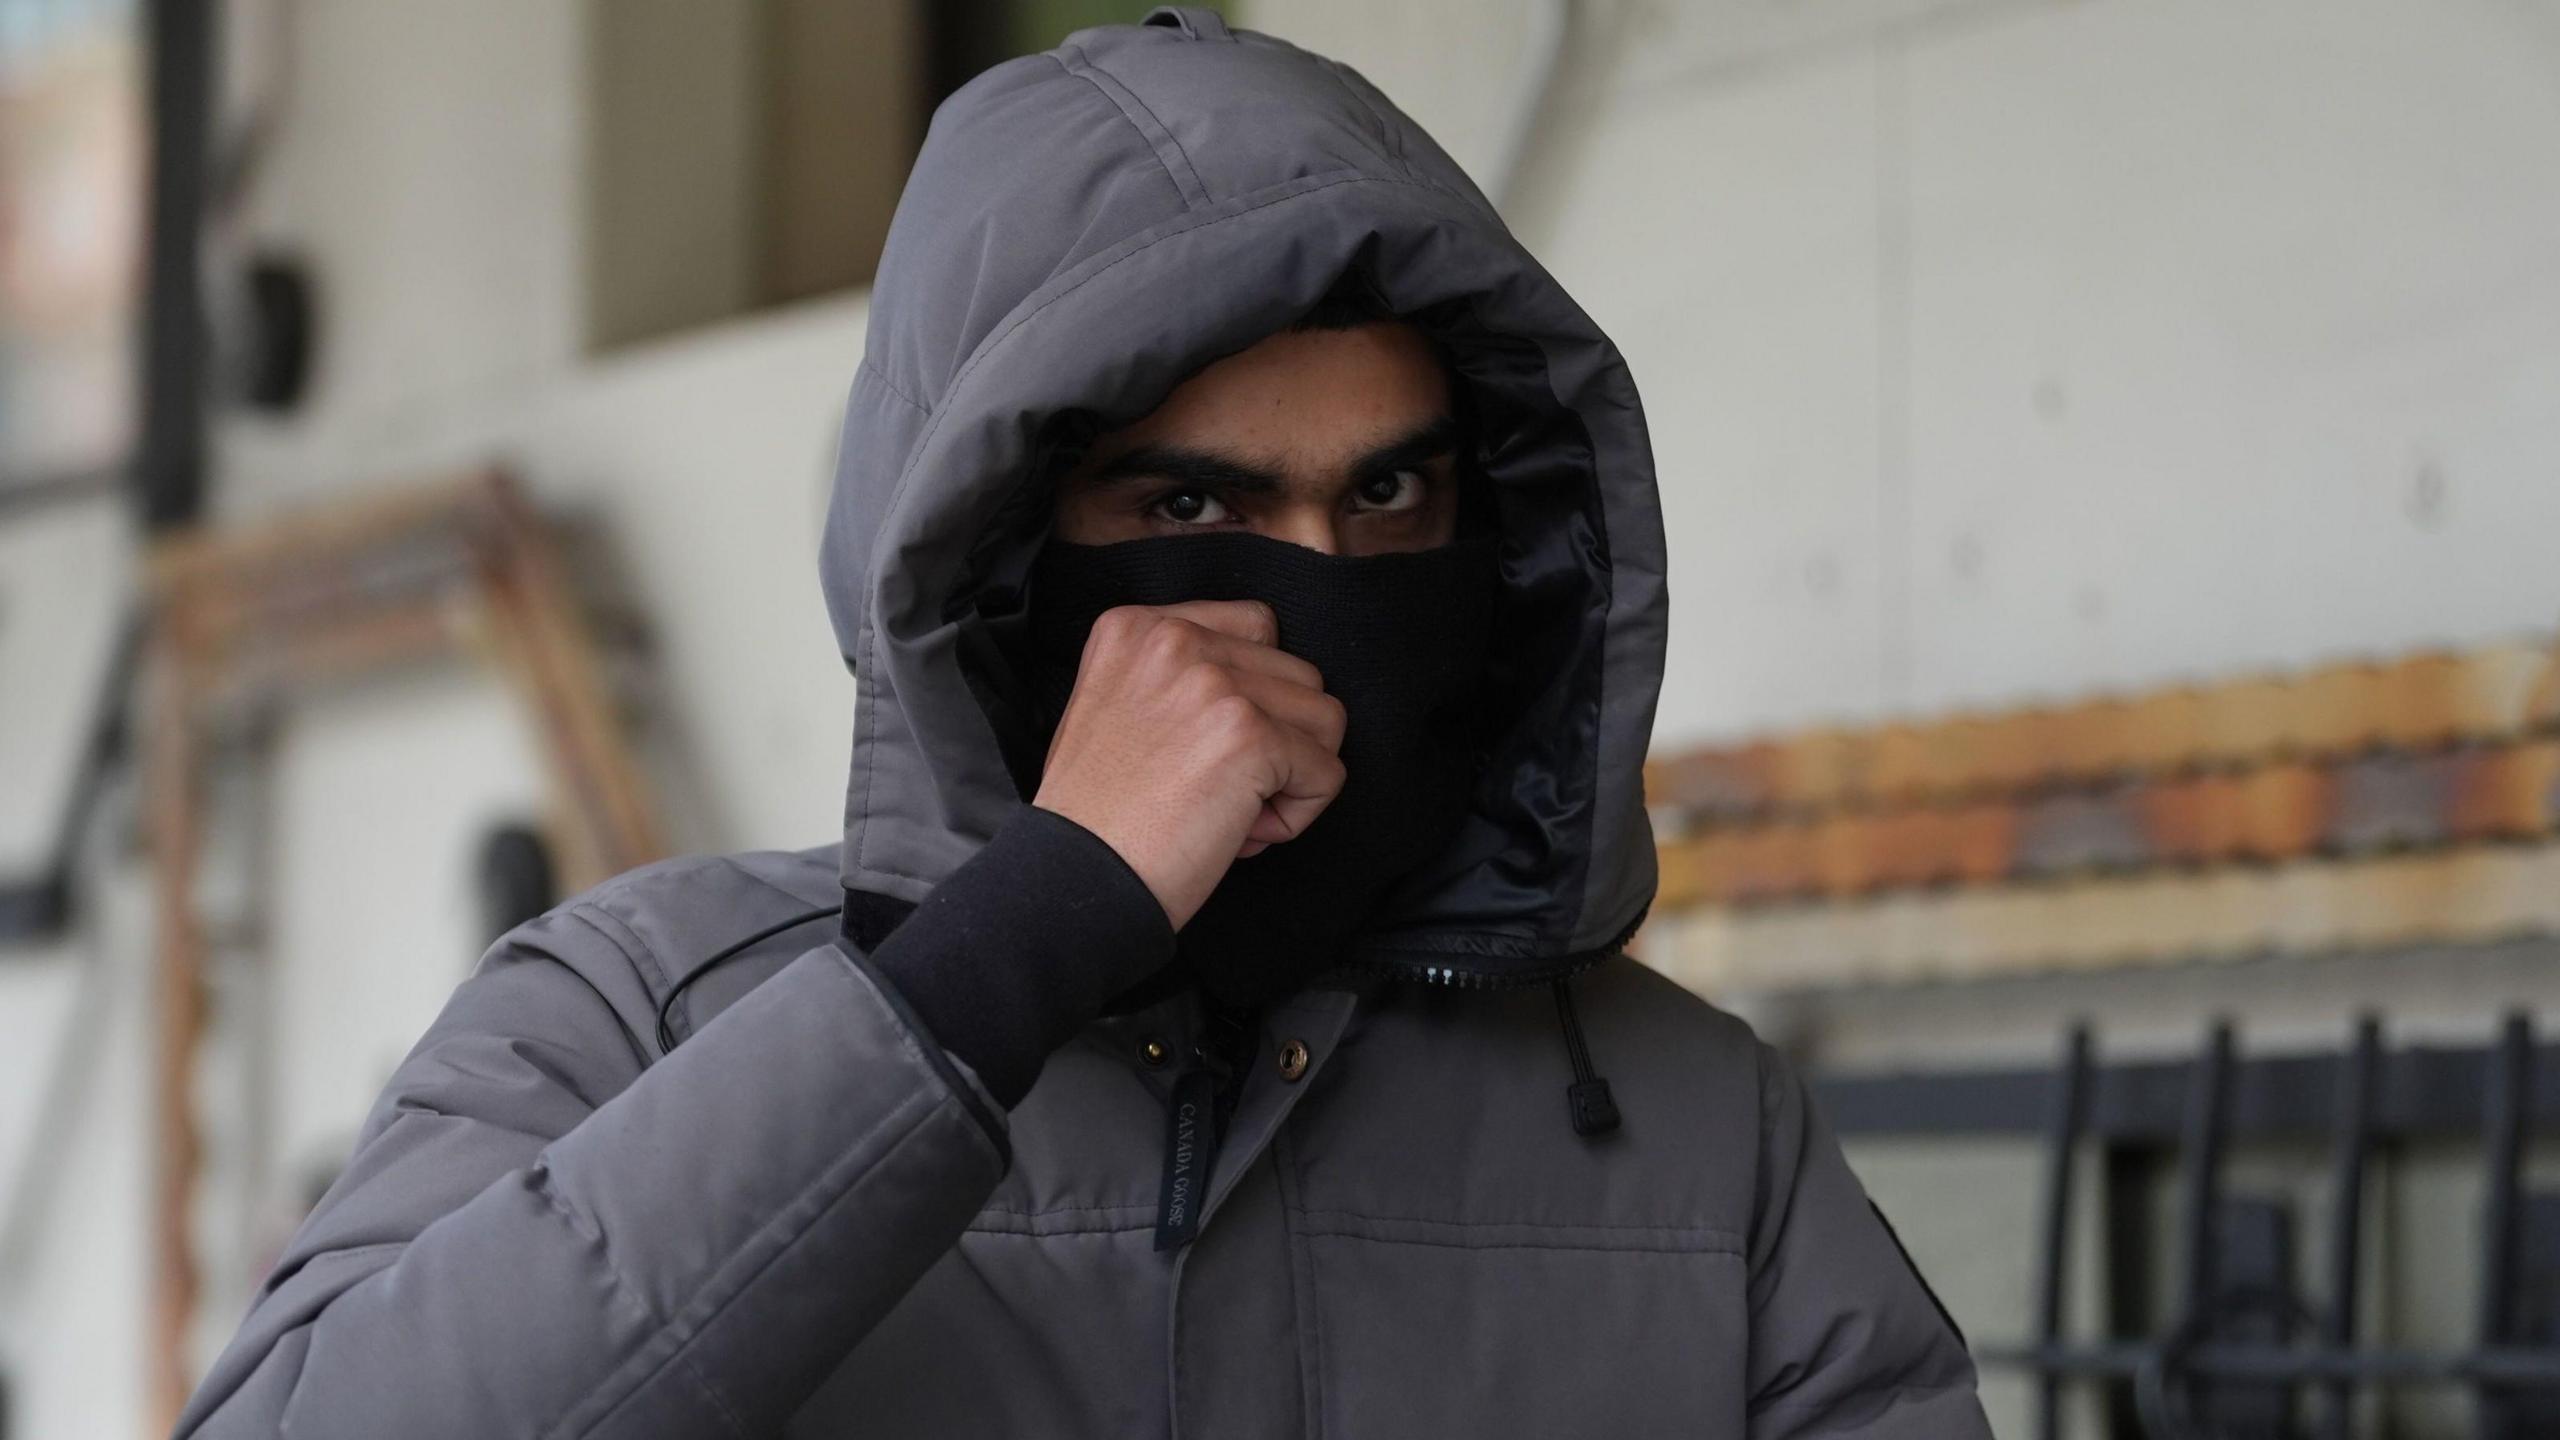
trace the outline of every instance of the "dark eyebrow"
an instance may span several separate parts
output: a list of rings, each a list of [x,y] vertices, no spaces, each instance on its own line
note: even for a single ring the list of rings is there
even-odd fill
[[[1364,478],[1418,465],[1453,453],[1458,447],[1461,436],[1456,418],[1444,412],[1400,437],[1372,450],[1353,463],[1354,473]]]
[[[1212,488],[1235,493],[1270,493],[1284,488],[1284,478],[1276,472],[1209,451],[1178,445],[1139,445],[1099,464],[1089,482],[1097,486],[1120,486],[1144,480],[1169,482],[1183,488]],[[1420,464],[1455,451],[1460,440],[1459,428],[1454,417],[1443,414],[1360,456],[1352,464],[1352,472],[1364,478]]]
[[[1277,473],[1204,450],[1174,445],[1139,445],[1104,462],[1092,473],[1091,483],[1097,486],[1124,486],[1140,481],[1169,481],[1182,488],[1209,488],[1248,493],[1267,493],[1282,488],[1282,478]]]

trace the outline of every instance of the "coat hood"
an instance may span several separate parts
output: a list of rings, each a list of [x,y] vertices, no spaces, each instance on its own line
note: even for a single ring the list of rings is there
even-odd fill
[[[1640,778],[1661,677],[1667,614],[1662,526],[1648,438],[1634,382],[1612,342],[1511,235],[1487,199],[1431,138],[1351,68],[1193,8],[1160,7],[1139,24],[1090,28],[980,74],[938,107],[898,207],[875,281],[865,349],[849,398],[821,558],[822,583],[857,697],[840,875],[846,889],[914,902],[976,850],[1022,797],[978,679],[989,598],[1026,565],[1046,506],[1043,452],[1057,416],[1082,410],[1111,426],[1142,416],[1197,369],[1287,326],[1351,270],[1443,345],[1476,412],[1478,457],[1504,529],[1500,693],[1516,698],[1505,738],[1491,748],[1470,819],[1442,857],[1405,879],[1345,960],[1453,984],[1495,986],[1552,979],[1615,951],[1643,918],[1657,879]]]

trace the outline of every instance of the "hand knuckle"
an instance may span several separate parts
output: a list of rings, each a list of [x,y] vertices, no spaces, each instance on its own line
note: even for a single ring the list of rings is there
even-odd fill
[[[1149,632],[1145,640],[1150,658],[1160,662],[1177,664],[1186,663],[1198,653],[1200,634],[1197,626],[1185,620],[1168,618]]]
[[[1209,703],[1207,711],[1211,724],[1220,736],[1232,741],[1257,737],[1262,721],[1261,711],[1241,693],[1229,691]]]
[[[1148,616],[1136,607],[1120,606],[1105,610],[1095,618],[1088,635],[1088,651],[1098,650],[1113,651],[1123,649],[1137,639],[1147,626]]]

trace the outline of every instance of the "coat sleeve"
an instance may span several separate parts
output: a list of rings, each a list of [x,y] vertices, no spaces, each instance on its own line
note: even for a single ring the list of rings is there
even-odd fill
[[[180,1419],[179,1437],[422,1436],[686,1437],[772,1433],[925,1270],[954,1244],[1008,1165],[998,1113],[916,1028],[896,994],[835,943],[803,952],[656,1062],[569,953],[590,959],[603,934],[569,908],[521,927],[487,955],[399,1068],[370,1116],[347,1169],[297,1235]]]
[[[1794,1067],[1765,1042],[1758,1047],[1761,1078],[1761,1162],[1749,1248],[1750,1440],[1991,1440],[1965,1341],[1858,1182]]]

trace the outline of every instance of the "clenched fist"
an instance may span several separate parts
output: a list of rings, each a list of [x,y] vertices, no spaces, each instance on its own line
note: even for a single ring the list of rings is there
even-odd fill
[[[1091,627],[1068,702],[1050,745],[1034,804],[1076,821],[1109,843],[1153,892],[1177,931],[1199,910],[1234,861],[1300,835],[1341,791],[1346,771],[1338,756],[1347,717],[1313,664],[1276,648],[1276,619],[1261,601],[1195,601],[1167,606],[1122,605],[1103,612]]]

